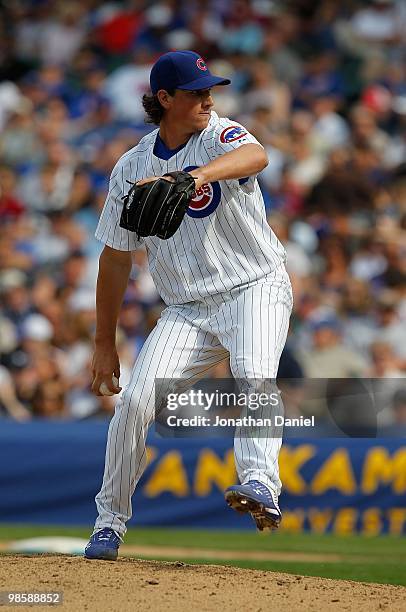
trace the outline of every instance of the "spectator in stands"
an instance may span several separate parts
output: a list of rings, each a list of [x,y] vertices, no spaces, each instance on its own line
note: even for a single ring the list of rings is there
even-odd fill
[[[406,429],[406,389],[404,388],[395,392],[392,399],[393,405],[394,421],[397,426],[401,426]]]
[[[379,330],[376,337],[382,342],[388,343],[392,348],[399,361],[399,367],[405,369],[406,355],[406,330],[404,322],[400,318],[397,308],[397,296],[391,293],[387,293],[380,296],[377,307],[377,311]]]
[[[343,318],[343,322],[344,340],[347,346],[352,348],[361,354],[367,360],[369,356],[370,346],[377,336],[378,326],[373,313],[373,297],[368,283],[360,279],[349,277],[345,285],[341,305],[341,310]]]
[[[312,335],[313,348],[308,353],[301,355],[301,365],[306,375],[313,378],[348,378],[362,376],[366,375],[367,364],[361,355],[343,345],[342,340],[342,329],[340,323],[336,317],[327,313],[322,313],[318,316],[314,316],[310,322],[310,328]]]
[[[393,348],[389,343],[382,341],[376,341],[371,344],[370,351],[372,359],[372,367],[369,374],[371,377],[380,378],[400,378],[406,376],[406,375],[399,367],[399,360],[396,355]]]
[[[25,421],[31,419],[31,414],[19,401],[17,397],[14,382],[12,377],[8,370],[4,366],[0,366],[0,416],[4,414],[18,421]]]
[[[61,419],[111,415],[113,401],[90,396],[88,386],[94,315],[92,299],[101,247],[93,235],[107,192],[110,174],[118,158],[152,128],[146,125],[139,95],[148,85],[149,68],[159,54],[173,47],[195,48],[222,74],[232,74],[232,93],[218,97],[218,111],[246,125],[266,148],[271,163],[259,178],[270,221],[285,244],[295,291],[295,302],[286,364],[291,368],[307,350],[303,367],[307,376],[406,372],[405,333],[406,145],[404,135],[406,126],[405,7],[397,0],[343,3],[321,0],[317,2],[282,3],[242,0],[203,2],[172,1],[99,3],[91,1],[2,3],[0,10],[0,362],[6,387],[15,390],[16,401],[32,414]],[[133,253],[133,270],[118,331],[123,364],[135,357],[163,307],[147,269],[145,250]],[[28,413],[6,410],[19,418]],[[377,342],[392,347],[377,350]]]

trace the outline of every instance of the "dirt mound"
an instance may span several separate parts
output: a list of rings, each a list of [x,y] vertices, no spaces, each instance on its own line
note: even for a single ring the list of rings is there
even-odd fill
[[[150,610],[154,612],[177,612],[181,610],[192,610],[196,612],[231,611],[241,608],[250,612],[284,609],[306,611],[354,610],[369,612],[385,610],[396,612],[405,610],[406,588],[399,586],[359,583],[210,565],[190,565],[179,562],[158,562],[124,558],[116,562],[89,561],[79,557],[56,555],[1,555],[0,560],[0,591],[49,592],[64,591],[62,612],[94,611],[101,612],[124,612],[138,610]],[[50,607],[37,605],[29,609],[49,611]],[[14,611],[23,607],[2,607],[0,609]]]

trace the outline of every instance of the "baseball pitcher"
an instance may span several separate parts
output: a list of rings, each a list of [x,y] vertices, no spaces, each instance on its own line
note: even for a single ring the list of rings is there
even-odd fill
[[[146,440],[148,428],[154,417],[155,379],[177,379],[192,384],[201,378],[216,363],[229,358],[232,375],[242,381],[270,381],[276,378],[279,360],[286,339],[292,305],[291,285],[285,267],[285,250],[267,223],[263,200],[256,176],[269,163],[264,149],[242,125],[217,115],[213,110],[212,87],[229,85],[230,80],[212,75],[203,59],[193,51],[174,51],[162,55],[153,66],[150,75],[151,95],[143,95],[143,105],[150,121],[158,126],[118,160],[112,172],[108,194],[95,235],[105,246],[100,258],[97,288],[97,322],[93,363],[93,392],[97,395],[119,393],[120,366],[115,344],[116,325],[131,269],[131,252],[143,244],[147,251],[150,270],[159,293],[167,306],[145,343],[134,365],[129,383],[119,398],[109,427],[103,484],[96,498],[98,517],[84,556],[91,559],[115,559],[132,513],[131,498],[146,465]],[[227,503],[236,510],[250,513],[259,529],[277,527],[281,520],[278,498],[281,488],[278,466],[281,437],[240,437],[237,430],[234,445],[236,467],[240,483],[224,492]]]

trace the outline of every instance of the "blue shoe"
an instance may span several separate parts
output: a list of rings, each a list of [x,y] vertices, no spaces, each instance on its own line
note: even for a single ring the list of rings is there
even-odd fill
[[[278,505],[278,500],[276,495],[272,490],[262,483],[256,480],[252,480],[243,485],[234,485],[225,490],[225,499],[229,506],[238,512],[243,513],[250,513],[255,522],[258,529],[262,532],[265,528],[272,529],[277,529],[282,519],[282,515]]]
[[[115,531],[109,528],[103,528],[103,529],[96,531],[91,537],[85,549],[84,558],[91,559],[116,560],[118,555],[118,550],[121,543],[121,539]]]

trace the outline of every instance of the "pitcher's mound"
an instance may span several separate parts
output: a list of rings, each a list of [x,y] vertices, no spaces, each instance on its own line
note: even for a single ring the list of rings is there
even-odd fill
[[[136,610],[149,610],[153,612],[176,612],[187,610],[198,612],[234,612],[238,610],[254,612],[285,609],[291,611],[330,611],[353,610],[369,612],[385,610],[395,612],[405,611],[406,587],[342,581],[212,565],[190,565],[179,562],[160,562],[121,558],[117,562],[91,561],[78,557],[48,554],[34,556],[18,555],[0,555],[0,582],[2,591],[37,592],[48,592],[63,591],[63,605],[59,608],[64,612],[76,612],[80,610],[103,612],[132,612]],[[48,611],[50,606],[35,605],[30,609]],[[0,610],[15,610],[15,607],[0,607]]]

